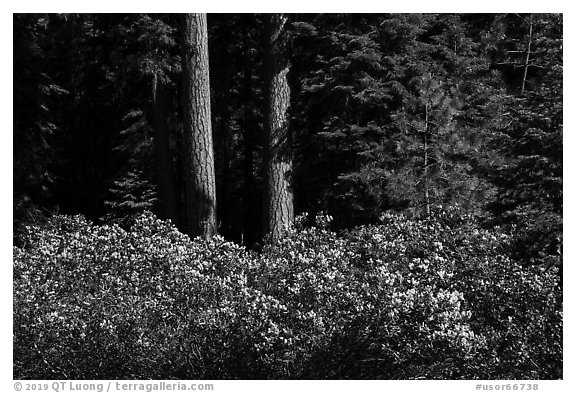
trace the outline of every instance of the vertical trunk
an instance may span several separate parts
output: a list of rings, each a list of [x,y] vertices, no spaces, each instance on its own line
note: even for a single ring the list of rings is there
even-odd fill
[[[264,217],[265,230],[270,233],[272,241],[278,240],[288,225],[292,223],[294,219],[292,185],[292,155],[290,139],[288,129],[288,118],[287,114],[290,98],[290,92],[287,77],[289,66],[286,48],[287,42],[285,27],[288,18],[280,13],[267,16],[266,23],[265,46],[265,81],[266,95],[265,117],[266,191]]]
[[[242,129],[243,133],[243,148],[244,152],[243,169],[243,188],[242,192],[243,196],[242,227],[243,234],[242,239],[242,243],[246,245],[251,246],[255,240],[255,230],[254,219],[255,215],[254,208],[254,190],[255,186],[254,175],[254,151],[255,145],[254,124],[255,120],[252,114],[252,60],[250,55],[251,43],[248,24],[244,22],[243,43],[243,104],[244,104]]]
[[[211,239],[216,232],[216,194],[213,145],[212,138],[210,98],[207,25],[206,14],[185,14],[183,18],[183,53],[182,57],[183,91],[182,104],[183,108],[184,158],[188,227],[188,233],[192,236],[202,236],[206,239]]]
[[[164,83],[158,75],[154,75],[152,90],[152,118],[154,133],[154,147],[156,175],[161,217],[165,219],[170,219],[176,225],[178,224],[172,167],[172,157],[170,150],[169,134],[167,120],[167,110],[166,93]]]
[[[219,177],[217,183],[217,193],[219,196],[219,206],[218,219],[221,221],[219,227],[222,234],[226,236],[230,236],[232,231],[233,207],[233,187],[232,185],[233,179],[231,175],[231,136],[232,132],[230,126],[232,104],[229,101],[229,95],[220,98],[220,104],[222,108],[222,115],[217,129],[215,133],[218,143],[215,148],[216,152],[217,173]],[[232,83],[230,76],[224,76],[224,82]]]
[[[530,60],[531,50],[532,41],[533,27],[532,15],[530,15],[529,26],[529,32],[527,46],[526,51],[526,55],[524,64],[523,77],[521,86],[521,90],[520,94],[523,96],[525,91],[525,87]]]
[[[429,195],[428,172],[428,149],[429,127],[429,110],[428,103],[426,103],[425,114],[425,121],[424,144],[424,169],[423,173],[424,179],[424,187],[425,199],[426,215],[430,217],[430,206]]]

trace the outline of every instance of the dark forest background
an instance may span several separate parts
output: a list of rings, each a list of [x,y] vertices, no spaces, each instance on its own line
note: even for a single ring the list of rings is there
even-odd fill
[[[563,124],[563,17],[555,14],[213,14],[14,14],[13,246],[13,379],[561,379],[563,375],[562,192]]]
[[[562,231],[562,15],[552,14],[304,14],[289,16],[290,133],[294,150],[293,183],[295,213],[331,214],[335,230],[376,222],[384,211],[399,211],[411,217],[421,217],[450,206],[478,216],[485,225],[516,226],[522,259],[541,262],[546,256],[560,254]],[[81,214],[94,221],[127,224],[138,213],[149,209],[162,218],[171,218],[183,232],[187,232],[182,166],[181,67],[178,15],[120,14],[14,14],[14,227],[16,238],[23,225],[54,213]],[[263,15],[251,14],[209,14],[208,21],[211,100],[216,173],[218,232],[229,240],[256,248],[263,237],[262,221],[263,185]],[[160,123],[168,135],[171,168],[157,169],[158,151],[153,138]],[[171,179],[176,207],[168,212],[157,190],[157,183]]]

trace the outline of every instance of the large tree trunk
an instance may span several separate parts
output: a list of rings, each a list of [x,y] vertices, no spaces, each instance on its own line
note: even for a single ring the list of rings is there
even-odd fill
[[[154,146],[156,175],[161,217],[165,219],[170,219],[176,226],[178,224],[172,167],[172,156],[170,150],[169,133],[167,121],[167,110],[166,93],[164,83],[158,75],[154,75],[152,94],[152,120],[154,132]]]
[[[216,223],[216,195],[214,161],[211,121],[208,50],[207,23],[206,14],[185,14],[183,20],[183,65],[182,69],[183,79],[183,110],[184,156],[188,227],[189,236],[200,236],[210,240],[217,230]]]
[[[270,233],[272,241],[276,241],[281,237],[287,226],[293,222],[294,217],[292,183],[292,154],[290,136],[288,130],[288,109],[290,101],[290,91],[287,78],[289,67],[287,52],[287,39],[285,27],[288,18],[280,13],[267,16],[266,23],[265,46],[265,83],[266,95],[265,120],[266,196],[264,206],[264,221],[265,231]]]

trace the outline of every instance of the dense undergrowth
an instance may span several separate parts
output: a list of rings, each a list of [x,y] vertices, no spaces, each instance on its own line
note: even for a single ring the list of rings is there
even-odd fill
[[[296,378],[461,379],[562,379],[562,295],[556,267],[523,266],[507,257],[510,237],[501,231],[481,229],[471,217],[442,213],[425,220],[411,220],[399,215],[384,215],[380,225],[366,226],[338,234],[320,227],[294,229],[279,243],[256,254],[218,237],[210,242],[189,239],[170,224],[146,213],[127,231],[117,226],[95,226],[81,217],[54,216],[48,224],[27,228],[20,247],[14,247],[14,379],[231,379]]]

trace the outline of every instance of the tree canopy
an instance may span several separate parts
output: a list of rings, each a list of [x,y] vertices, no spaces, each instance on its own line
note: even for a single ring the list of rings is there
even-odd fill
[[[293,150],[292,186],[295,214],[326,212],[334,217],[333,228],[340,229],[376,222],[385,211],[400,211],[414,217],[424,217],[434,210],[454,206],[483,218],[486,225],[518,225],[543,254],[556,253],[561,244],[562,187],[562,15],[549,14],[290,14],[285,26],[290,98],[288,110],[290,142]],[[134,215],[149,209],[183,227],[187,226],[181,93],[182,89],[181,28],[177,15],[135,14],[14,14],[14,198],[15,226],[48,212],[80,213],[95,221],[128,224]],[[211,120],[215,159],[218,231],[229,239],[253,247],[265,234],[263,219],[266,171],[266,76],[271,65],[265,59],[265,15],[208,14]],[[159,127],[164,129],[163,155],[154,144]],[[161,110],[158,101],[158,85],[162,90]]]

